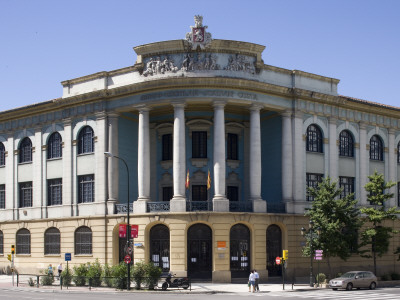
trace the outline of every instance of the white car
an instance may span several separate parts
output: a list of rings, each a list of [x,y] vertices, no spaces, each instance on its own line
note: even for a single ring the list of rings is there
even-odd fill
[[[366,271],[352,271],[344,274],[337,278],[335,278],[329,281],[329,287],[334,290],[341,289],[351,290],[354,288],[358,289],[363,288],[375,289],[377,285],[377,278],[372,272]]]

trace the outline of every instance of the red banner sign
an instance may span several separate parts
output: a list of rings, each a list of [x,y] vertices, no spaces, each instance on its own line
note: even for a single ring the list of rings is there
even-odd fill
[[[131,228],[131,238],[138,238],[138,225],[132,225]]]
[[[119,237],[122,238],[126,238],[126,234],[127,228],[126,224],[120,224],[119,227]]]

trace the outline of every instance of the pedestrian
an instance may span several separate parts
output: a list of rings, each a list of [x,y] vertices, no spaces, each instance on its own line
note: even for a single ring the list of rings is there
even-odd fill
[[[255,276],[253,270],[251,270],[251,272],[249,276],[249,292],[254,292],[255,280]]]
[[[57,268],[58,269],[58,273],[59,279],[61,276],[61,274],[63,270],[62,265],[62,263],[60,263]]]
[[[53,269],[52,264],[49,264],[48,271],[48,275],[53,276],[54,274],[53,273]]]
[[[254,272],[255,282],[255,286],[254,288],[256,292],[259,292],[259,275],[257,271],[255,269]]]

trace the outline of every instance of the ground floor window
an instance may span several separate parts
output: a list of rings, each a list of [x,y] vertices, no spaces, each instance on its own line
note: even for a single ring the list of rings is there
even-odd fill
[[[16,254],[30,254],[31,252],[31,238],[30,231],[27,229],[23,228],[18,231],[16,235]]]
[[[169,272],[170,268],[170,255],[169,251],[170,247],[170,235],[168,227],[161,224],[159,224],[152,227],[150,231],[150,260],[157,266],[161,268],[163,272]]]
[[[60,254],[60,231],[56,228],[53,227],[46,230],[45,235],[45,254]]]
[[[86,255],[92,254],[92,233],[91,229],[85,226],[83,226],[78,228],[75,232],[75,255],[83,254]]]

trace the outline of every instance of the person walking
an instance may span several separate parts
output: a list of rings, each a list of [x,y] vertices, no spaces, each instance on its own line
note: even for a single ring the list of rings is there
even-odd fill
[[[48,275],[53,276],[53,269],[52,264],[49,264],[48,269]]]
[[[257,271],[255,269],[254,271],[255,283],[254,290],[257,292],[259,292],[259,275]]]
[[[249,292],[254,292],[255,280],[255,276],[253,270],[251,270],[251,272],[249,276]]]
[[[62,265],[62,263],[60,263],[57,268],[58,269],[58,273],[59,279],[61,276],[61,274],[63,270]]]

